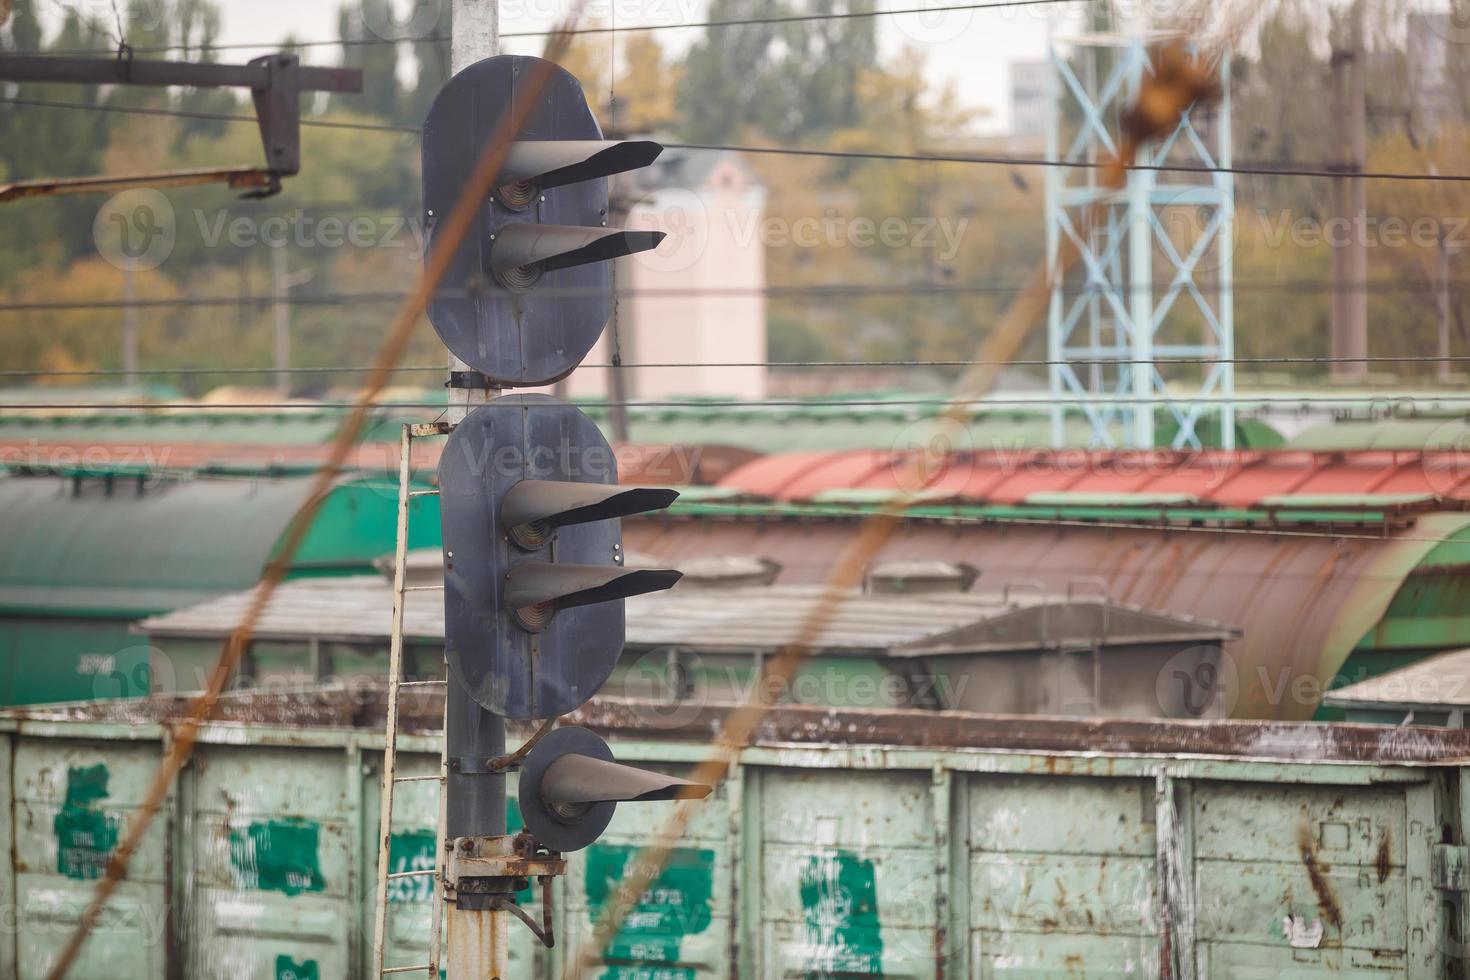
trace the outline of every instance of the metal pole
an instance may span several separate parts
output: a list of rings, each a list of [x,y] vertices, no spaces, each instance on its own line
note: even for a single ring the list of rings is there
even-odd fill
[[[1154,172],[1134,169],[1127,173],[1129,257],[1129,291],[1128,312],[1131,360],[1131,392],[1135,402],[1131,409],[1130,444],[1133,448],[1147,449],[1154,447],[1154,410],[1155,406],[1154,365],[1154,322],[1152,265],[1154,244],[1151,223]],[[1135,101],[1141,87],[1148,56],[1139,39],[1129,42],[1126,57],[1130,60],[1129,77],[1130,102]],[[1144,145],[1137,150],[1137,161],[1141,166],[1152,163],[1151,150]]]
[[[284,247],[277,247],[272,250],[272,290],[274,298],[274,366],[276,370],[276,394],[288,397],[291,385],[289,372],[290,356],[290,311],[287,303],[286,260]]]
[[[1337,358],[1356,358],[1360,360],[1335,360],[1330,371],[1338,379],[1359,378],[1367,373],[1367,340],[1366,291],[1359,285],[1366,280],[1366,249],[1365,234],[1366,190],[1362,177],[1346,176],[1333,179],[1334,228],[1331,233],[1333,294],[1332,305],[1331,354]],[[1346,13],[1347,23],[1338,25],[1339,31],[1331,56],[1334,87],[1337,161],[1353,174],[1362,169],[1366,152],[1366,104],[1364,83],[1361,12],[1359,4]]]
[[[458,771],[460,759],[485,759],[505,754],[505,721],[474,702],[451,674],[447,683],[445,736],[449,770],[446,787],[446,831],[448,838],[501,836],[506,833],[505,774],[468,774]],[[507,974],[508,913],[464,908],[457,901],[447,907],[448,957],[448,980],[498,980]],[[452,0],[451,69],[453,74],[498,52],[498,0]],[[446,421],[458,425],[473,407],[486,402],[491,394],[487,389],[449,388]],[[470,371],[471,367],[450,354],[449,372]]]
[[[125,384],[130,386],[137,384],[139,329],[134,274],[130,267],[124,266],[122,273],[123,301],[123,350],[122,355]]]
[[[1438,273],[1436,286],[1438,313],[1437,376],[1440,381],[1449,381],[1451,376],[1450,347],[1450,321],[1451,311],[1448,280],[1450,269],[1450,257],[1443,233],[1441,233],[1438,243]]]
[[[308,282],[314,277],[310,270],[304,270],[293,276],[287,274],[287,257],[284,244],[272,249],[272,283],[274,322],[274,366],[276,370],[276,393],[287,397],[291,392],[290,359],[290,336],[291,316],[288,295],[290,289]]]

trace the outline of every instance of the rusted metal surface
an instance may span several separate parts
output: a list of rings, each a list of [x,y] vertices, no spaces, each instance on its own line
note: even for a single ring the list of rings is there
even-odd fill
[[[125,175],[105,175],[65,178],[48,178],[0,185],[0,203],[32,198],[85,193],[114,193],[134,187],[172,187],[193,186],[210,183],[225,183],[231,188],[253,190],[271,187],[275,178],[271,171],[256,167],[235,166]]]
[[[1055,718],[903,709],[858,710],[782,704],[772,706],[755,731],[754,745],[898,746],[931,749],[983,749],[1045,753],[1091,753],[1389,764],[1455,764],[1470,761],[1470,729],[1267,721],[1195,721]],[[382,731],[387,702],[382,688],[364,686],[285,694],[254,693],[222,696],[215,719],[223,723],[298,730],[355,728]],[[600,696],[562,721],[587,727],[608,738],[702,743],[719,730],[734,705],[712,703],[681,715],[677,727],[666,724],[666,703]],[[113,724],[167,726],[182,716],[188,699],[158,696],[153,698],[12,709],[0,712],[0,726],[89,721]],[[443,692],[424,690],[404,695],[400,717],[405,729],[426,735],[442,731]],[[510,733],[519,740],[534,735],[535,725],[511,723]]]
[[[1121,602],[1224,623],[1244,632],[1229,652],[1225,681],[1231,692],[1227,708],[1233,717],[1306,718],[1314,712],[1325,687],[1361,639],[1378,622],[1407,576],[1436,544],[1470,527],[1470,518],[1460,514],[1420,515],[1410,529],[1382,537],[1283,536],[1110,528],[946,524],[941,520],[910,520],[888,540],[874,561],[933,559],[968,563],[981,571],[976,588],[989,591],[1012,587],[1059,594],[1082,587]],[[692,558],[733,554],[758,555],[780,565],[778,583],[818,583],[853,540],[853,524],[846,520],[739,519],[730,521],[665,519],[625,521],[625,542],[628,549],[674,565]]]
[[[781,976],[987,977],[991,975],[1189,977],[1380,975],[1415,980],[1454,976],[1465,950],[1435,938],[1458,926],[1465,879],[1463,837],[1459,784],[1470,758],[1468,733],[1408,728],[1232,722],[1179,724],[1060,721],[951,713],[844,711],[778,706],[769,712],[721,790],[698,809],[658,882],[641,894],[619,938],[595,953],[592,975],[662,974],[694,979]],[[369,977],[370,911],[349,885],[359,868],[372,880],[383,690],[226,698],[253,702],[249,723],[209,724],[168,814],[191,834],[154,833],[79,975],[171,976],[268,975],[280,964],[303,975]],[[0,791],[15,797],[0,810],[0,837],[23,926],[12,946],[0,945],[0,974],[33,975],[55,941],[55,897],[87,896],[85,873],[101,856],[78,834],[126,819],[183,699],[158,699],[128,707],[94,704],[0,715]],[[592,848],[568,856],[551,904],[522,892],[521,911],[573,950],[607,906],[647,832],[646,817],[626,808]],[[393,829],[394,967],[423,973],[428,871],[435,857],[436,793],[406,783]],[[658,724],[654,703],[601,699],[569,719],[615,737],[620,757],[676,775],[686,774],[730,709],[711,706],[678,728]],[[508,949],[508,979],[551,980],[564,960],[515,922],[501,944],[485,913],[465,921],[451,941],[486,958]],[[438,738],[415,736],[403,744],[405,772],[428,775],[439,767]],[[166,922],[178,908],[173,966],[127,922]],[[554,855],[534,861],[510,847],[499,864],[465,863],[467,871],[558,872]],[[78,790],[94,771],[112,779],[92,802]],[[409,708],[428,723],[443,699]]]
[[[1267,450],[1245,452],[1146,450],[1098,451],[1076,450],[986,450],[953,455],[935,462],[944,472],[925,492],[967,500],[1012,504],[1024,502],[1033,493],[1178,493],[1228,506],[1250,506],[1269,497],[1287,495],[1430,494],[1453,502],[1470,502],[1470,475],[1459,452],[1376,451],[1326,452]],[[754,495],[789,501],[810,500],[823,492],[838,489],[898,490],[911,488],[897,480],[904,464],[901,454],[869,450],[772,454],[747,464],[720,481],[718,485]]]

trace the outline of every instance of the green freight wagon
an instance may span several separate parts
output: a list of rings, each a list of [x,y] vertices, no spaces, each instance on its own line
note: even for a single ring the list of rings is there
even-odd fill
[[[234,476],[180,478],[148,471],[104,470],[0,477],[0,696],[0,706],[146,694],[151,689],[148,650],[129,626],[136,620],[253,586],[279,547],[292,515],[305,499],[311,481],[306,477]],[[393,549],[397,482],[363,478],[344,480],[332,489],[287,572],[291,578],[373,572],[373,560]],[[416,546],[438,545],[437,499],[416,498],[414,505],[435,511],[414,521]]]
[[[641,896],[619,934],[596,952],[598,978],[959,977],[998,978],[1442,978],[1463,976],[1470,913],[1466,814],[1470,812],[1470,733],[1452,730],[1269,722],[1100,721],[784,706],[769,712],[714,797],[697,813],[659,880]],[[77,978],[223,977],[263,979],[365,977],[371,929],[383,710],[375,690],[323,690],[309,694],[226,698],[71,975]],[[0,712],[0,918],[0,976],[42,977],[88,901],[112,843],[138,805],[182,702],[163,698]],[[554,893],[555,950],[540,951],[526,931],[516,932],[512,977],[553,979],[582,942],[659,817],[627,809],[598,843],[576,855]],[[682,772],[707,754],[727,709],[708,707],[675,723],[655,703],[602,699],[569,718],[608,735],[622,760]],[[437,807],[433,782],[404,783],[389,851],[392,872],[433,866]],[[390,890],[390,965],[424,962],[429,885],[420,878],[399,878]],[[431,774],[437,765],[439,698],[421,695],[407,709],[400,761],[408,774]]]

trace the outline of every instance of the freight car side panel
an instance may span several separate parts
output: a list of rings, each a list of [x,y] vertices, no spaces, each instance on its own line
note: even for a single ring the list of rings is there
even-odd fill
[[[111,852],[146,793],[159,760],[157,743],[95,743],[62,739],[17,741],[9,789],[13,793],[15,929],[19,978],[45,977],[91,899]],[[167,955],[169,870],[168,842],[174,806],[170,800],[143,839],[133,861],[133,874],[119,888],[69,975],[76,978],[154,977],[163,975]]]
[[[1366,787],[1347,794],[1337,787],[1286,786],[1204,782],[1192,788],[1196,889],[1201,898],[1194,920],[1204,975],[1326,977],[1371,970],[1374,977],[1406,976],[1411,943],[1418,952],[1430,938],[1411,934],[1406,859],[1410,845],[1426,848],[1424,821],[1408,817],[1404,790]],[[1426,897],[1422,877],[1413,886],[1420,902]]]
[[[760,896],[760,977],[845,976],[924,977],[932,975],[935,960],[936,824],[929,773],[866,771],[856,780],[849,771],[766,770],[761,775],[759,825],[748,829],[760,834]]]
[[[1155,784],[1152,780],[1080,777],[972,776],[968,785],[971,934],[971,955],[980,977],[1067,975],[1086,965],[1085,975],[1151,977],[1160,974]]]
[[[190,975],[249,980],[348,976],[350,944],[356,940],[354,909],[349,904],[356,847],[349,828],[348,772],[343,753],[210,745],[196,755],[193,785],[193,827],[189,838],[191,869]]]
[[[12,737],[0,733],[0,908],[17,910],[14,869],[11,863],[16,853],[14,845],[14,819],[13,764],[12,757],[15,741]],[[16,959],[16,943],[19,925],[18,916],[13,915],[0,924],[0,975],[13,976],[18,974]]]

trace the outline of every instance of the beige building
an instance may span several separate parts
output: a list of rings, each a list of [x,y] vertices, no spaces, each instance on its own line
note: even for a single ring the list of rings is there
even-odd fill
[[[603,398],[609,395],[609,370],[599,366],[610,363],[615,329],[623,364],[672,363],[700,365],[674,368],[634,367],[624,369],[625,396],[630,400],[657,400],[684,396],[757,399],[767,396],[766,369],[760,366],[722,367],[718,364],[763,364],[767,358],[763,185],[737,154],[723,151],[665,150],[654,166],[619,179],[613,186],[615,220],[619,201],[628,213],[617,222],[630,229],[661,230],[668,236],[656,251],[619,259],[615,272],[620,299],[616,314],[596,347],[562,387],[563,398]]]

